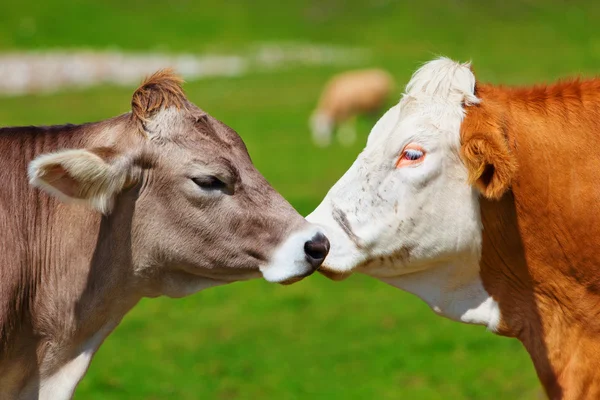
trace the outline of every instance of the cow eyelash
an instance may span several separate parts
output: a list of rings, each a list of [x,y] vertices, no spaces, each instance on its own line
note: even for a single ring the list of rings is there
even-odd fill
[[[205,176],[192,178],[192,180],[196,185],[205,190],[223,190],[227,188],[227,184],[214,175],[209,175]]]
[[[400,154],[396,162],[396,168],[400,168],[404,167],[417,165],[421,163],[424,158],[426,154],[425,150],[420,146],[415,143],[410,143],[404,148]]]
[[[407,149],[403,152],[402,157],[405,159],[411,161],[416,161],[423,157],[424,156],[424,152],[420,150],[412,149]]]

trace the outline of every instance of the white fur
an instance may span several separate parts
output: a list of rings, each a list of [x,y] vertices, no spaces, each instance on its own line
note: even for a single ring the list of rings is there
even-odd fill
[[[406,88],[406,95],[421,98],[426,98],[431,101],[444,101],[450,104],[456,104],[465,101],[467,105],[477,104],[481,101],[475,96],[474,92],[476,80],[470,68],[470,63],[461,64],[447,58],[443,57],[429,62],[424,65],[414,73]]]
[[[291,279],[306,276],[314,271],[313,267],[308,263],[304,249],[304,244],[313,238],[318,233],[322,233],[321,229],[311,224],[309,227],[301,231],[292,233],[274,252],[269,263],[260,267],[260,271],[262,272],[264,279],[270,282],[284,282]]]
[[[50,376],[41,379],[39,383],[39,392],[36,398],[40,400],[67,400],[71,398],[77,385],[84,375],[88,368],[94,354],[102,342],[114,327],[114,325],[107,325],[91,337],[81,348],[79,352],[73,359],[66,363]]]
[[[76,386],[86,372],[92,357],[96,349],[88,348],[80,353],[79,355],[59,369],[56,373],[46,379],[42,380],[40,387],[39,396],[39,400],[66,400],[71,398]]]
[[[185,123],[185,119],[180,111],[177,107],[171,106],[166,108],[162,108],[153,115],[150,119],[146,120],[144,124],[145,130],[150,139],[161,140],[159,139],[169,137],[172,133],[184,128],[183,125]]]
[[[446,264],[434,265],[423,271],[390,278],[382,278],[381,280],[391,285],[414,294],[422,299],[438,314],[447,318],[466,323],[484,325],[491,331],[496,332],[500,319],[499,307],[495,300],[486,292],[478,275],[478,263],[476,258],[462,260],[457,264]]]
[[[324,265],[328,270],[341,273],[355,271],[364,273],[416,294],[427,302],[437,313],[459,321],[487,325],[489,329],[495,330],[500,319],[497,305],[484,290],[479,274],[479,262],[482,238],[478,192],[468,184],[467,171],[459,156],[461,123],[464,116],[463,103],[473,104],[479,101],[474,94],[475,78],[468,65],[442,58],[426,64],[414,74],[400,103],[388,111],[372,129],[366,147],[343,177],[332,187],[320,205],[307,219],[322,226],[331,242],[331,249]],[[408,143],[415,143],[425,148],[426,156],[420,164],[396,168],[396,161]]]

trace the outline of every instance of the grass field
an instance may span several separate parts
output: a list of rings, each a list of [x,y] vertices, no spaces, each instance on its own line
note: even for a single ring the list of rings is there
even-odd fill
[[[434,315],[422,301],[369,278],[358,276],[337,284],[316,275],[293,286],[283,287],[255,281],[214,288],[182,300],[156,299],[141,301],[100,349],[76,394],[76,399],[536,399],[540,388],[528,356],[516,340],[496,337],[483,328],[458,324]],[[254,44],[277,41],[295,41],[367,47],[372,53],[371,65],[387,67],[403,86],[418,64],[440,54],[463,60],[473,59],[476,74],[483,80],[508,83],[536,82],[579,73],[592,74],[600,71],[600,2],[524,1],[496,1],[454,0],[446,2],[423,0],[416,2],[319,0],[279,2],[265,0],[194,3],[185,0],[76,2],[68,0],[49,0],[35,4],[18,2],[5,3],[0,18],[0,50],[51,48],[80,48],[177,51],[241,51]],[[293,68],[282,72],[256,73],[235,79],[214,79],[187,83],[186,90],[191,100],[238,131],[244,139],[257,166],[271,182],[303,214],[310,212],[359,152],[373,121],[360,120],[361,143],[349,148],[314,149],[309,139],[306,121],[323,82],[339,68]],[[128,110],[132,88],[103,87],[43,96],[0,98],[0,125],[75,123],[103,119]]]

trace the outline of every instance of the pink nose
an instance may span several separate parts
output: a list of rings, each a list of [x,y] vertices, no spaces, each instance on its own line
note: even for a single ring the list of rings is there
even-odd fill
[[[327,255],[330,248],[330,244],[328,238],[321,233],[317,233],[313,238],[305,243],[304,248],[306,258],[309,263],[315,270],[319,268],[325,259]]]

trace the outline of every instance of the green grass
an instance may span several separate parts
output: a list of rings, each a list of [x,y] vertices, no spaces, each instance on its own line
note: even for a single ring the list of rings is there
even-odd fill
[[[540,388],[528,356],[517,341],[492,335],[480,327],[462,325],[434,315],[424,303],[410,295],[360,275],[337,284],[316,275],[288,288],[255,281],[211,289],[183,300],[157,299],[142,301],[102,346],[77,392],[76,399],[388,399],[529,399],[537,397]],[[418,64],[438,54],[473,60],[476,73],[483,80],[508,83],[537,82],[568,74],[595,73],[600,70],[600,30],[596,29],[600,14],[600,3],[548,1],[477,2],[473,0],[394,2],[384,0],[343,2],[336,0],[273,2],[265,0],[194,3],[190,1],[76,2],[63,0],[4,4],[0,19],[0,49],[51,48],[56,47],[176,51],[240,51],[263,41],[304,41],[368,47],[373,53],[372,65],[387,67],[403,85]],[[300,212],[308,213],[357,156],[373,121],[360,119],[361,142],[350,148],[315,149],[310,142],[306,122],[323,82],[340,68],[297,68],[282,72],[253,74],[242,78],[203,80],[185,85],[190,99],[237,130],[245,140],[257,166]],[[103,119],[127,110],[132,88],[99,87],[94,89],[41,96],[0,98],[0,125],[74,123]]]

